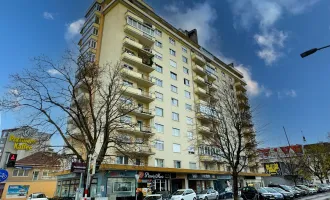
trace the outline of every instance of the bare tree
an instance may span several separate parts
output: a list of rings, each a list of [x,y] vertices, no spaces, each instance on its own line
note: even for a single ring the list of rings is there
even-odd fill
[[[224,85],[223,87],[210,94],[211,95],[206,105],[199,105],[198,112],[206,117],[211,121],[210,125],[214,133],[204,138],[202,144],[211,146],[216,149],[214,154],[220,158],[222,162],[228,166],[230,166],[233,179],[233,186],[234,200],[238,199],[238,181],[239,173],[248,166],[257,168],[257,164],[256,160],[257,156],[256,149],[257,142],[255,136],[255,132],[253,127],[250,107],[248,103],[248,99],[242,91],[235,91],[232,85]]]
[[[132,152],[139,152],[143,148],[148,148],[147,137],[142,136],[138,138],[123,134],[120,130],[124,129],[135,128],[136,125],[126,119],[126,115],[138,109],[127,91],[128,87],[122,82],[123,70],[121,63],[113,64],[109,63],[102,65],[90,61],[90,55],[81,56],[77,57],[68,51],[58,63],[45,56],[41,56],[33,59],[34,66],[30,69],[26,69],[21,73],[11,75],[11,82],[8,87],[8,92],[1,102],[1,106],[2,110],[20,112],[25,119],[25,123],[34,127],[38,127],[50,133],[50,137],[56,135],[60,135],[63,140],[64,145],[61,149],[63,154],[72,155],[79,161],[86,163],[87,167],[89,163],[88,155],[97,155],[97,163],[102,163],[105,159],[119,154],[130,157],[130,158],[140,156]],[[88,172],[86,168],[85,180]]]

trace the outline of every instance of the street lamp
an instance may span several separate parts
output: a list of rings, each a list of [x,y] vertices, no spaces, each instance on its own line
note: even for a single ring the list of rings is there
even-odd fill
[[[136,192],[135,197],[136,197],[135,200],[137,200],[137,189],[139,177],[139,174],[135,174],[136,183],[135,186],[136,186],[135,189],[135,194]]]
[[[330,47],[330,45],[325,46],[320,48],[313,48],[300,54],[301,57],[303,58],[312,54],[320,50]]]

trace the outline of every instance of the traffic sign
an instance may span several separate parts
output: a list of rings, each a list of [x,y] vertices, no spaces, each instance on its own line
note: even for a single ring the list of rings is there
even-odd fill
[[[0,182],[2,182],[6,180],[7,180],[8,176],[8,174],[7,170],[3,169],[0,169]]]

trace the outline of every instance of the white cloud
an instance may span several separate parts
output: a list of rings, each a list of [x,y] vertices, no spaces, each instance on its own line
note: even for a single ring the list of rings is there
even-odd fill
[[[297,97],[297,92],[293,89],[288,89],[290,90],[278,91],[277,93],[278,99],[282,99],[286,97],[289,97],[293,98]]]
[[[77,37],[78,36],[79,36],[81,29],[83,26],[85,22],[85,19],[79,19],[67,25],[67,29],[65,35],[65,39],[69,42],[70,42],[74,41]]]
[[[54,14],[46,11],[43,13],[43,17],[48,20],[54,20]]]
[[[58,70],[54,69],[50,69],[46,72],[48,73],[49,73],[49,74],[54,76],[55,75],[60,75],[61,74]]]
[[[261,90],[261,89],[258,82],[253,80],[252,78],[251,71],[247,68],[242,65],[237,66],[235,68],[243,74],[244,77],[244,81],[247,83],[247,87],[246,85],[248,95],[252,96],[256,96],[260,94]]]
[[[255,34],[254,38],[256,42],[259,46],[260,50],[257,51],[257,55],[265,61],[267,65],[270,65],[278,59],[282,54],[279,50],[284,47],[284,41],[288,38],[288,34],[282,31],[272,30],[273,31],[262,33],[264,34]]]
[[[253,24],[257,23],[259,27],[259,34],[255,34],[254,40],[258,36],[262,36],[266,39],[272,39],[273,36],[275,40],[270,41],[277,41],[269,43],[269,40],[259,41],[263,44],[258,43],[260,48],[257,54],[260,58],[264,60],[267,65],[270,65],[279,59],[283,53],[281,51],[281,47],[284,47],[284,43],[287,38],[287,34],[283,31],[272,31],[277,29],[275,28],[276,22],[282,18],[284,13],[288,13],[294,15],[302,13],[320,0],[262,0],[228,0],[232,7],[235,19],[234,26],[236,30],[240,24],[242,28],[249,29]],[[276,39],[280,39],[279,43]],[[266,36],[270,34],[270,37]]]

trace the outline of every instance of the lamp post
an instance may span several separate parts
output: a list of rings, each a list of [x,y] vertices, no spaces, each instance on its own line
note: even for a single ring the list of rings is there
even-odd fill
[[[135,174],[136,183],[135,186],[136,186],[135,189],[135,200],[137,200],[137,187],[139,178],[139,174]]]
[[[308,56],[320,50],[330,47],[330,45],[325,46],[320,48],[313,48],[300,54],[301,57],[303,58]]]

